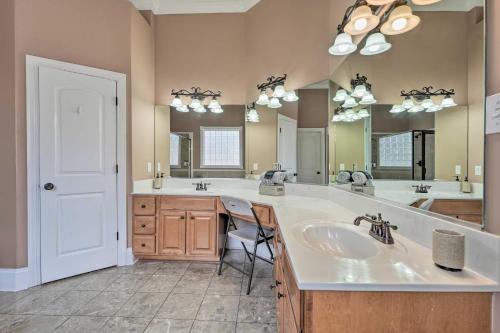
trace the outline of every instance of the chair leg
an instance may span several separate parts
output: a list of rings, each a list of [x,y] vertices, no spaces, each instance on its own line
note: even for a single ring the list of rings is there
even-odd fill
[[[274,256],[270,246],[268,242],[267,238],[265,238],[265,243],[270,255],[270,259],[274,261]]]
[[[251,287],[251,283],[252,281],[255,263],[256,259],[256,255],[258,244],[259,233],[257,231],[254,248],[253,255],[253,259],[251,267],[251,270],[249,275],[249,279],[247,287],[246,295],[249,295]]]
[[[246,255],[250,261],[251,262],[253,261],[252,257],[251,257],[249,252],[244,242],[241,242],[242,245],[246,254]]]
[[[224,240],[223,247],[222,251],[219,265],[218,270],[218,275],[221,275],[223,263],[224,257],[225,255],[227,242],[229,230],[230,228],[230,221],[228,221],[226,232]]]

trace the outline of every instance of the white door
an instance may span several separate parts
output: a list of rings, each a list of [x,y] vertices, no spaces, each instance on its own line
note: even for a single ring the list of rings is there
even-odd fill
[[[326,171],[325,154],[325,138],[324,129],[304,129],[302,128],[298,130],[298,182],[314,184],[325,184]]]
[[[287,170],[291,174],[296,174],[297,170],[297,120],[278,114],[278,143],[277,148],[278,162],[281,166],[283,170]],[[291,180],[295,182],[295,179]]]
[[[40,143],[41,229],[41,279],[43,283],[115,265],[117,264],[117,240],[116,113],[117,86],[115,81],[41,66],[39,70]]]

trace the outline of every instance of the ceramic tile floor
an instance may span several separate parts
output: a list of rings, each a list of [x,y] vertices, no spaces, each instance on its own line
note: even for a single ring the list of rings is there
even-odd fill
[[[250,296],[245,295],[247,279],[239,272],[225,265],[222,275],[218,276],[216,272],[217,265],[209,263],[157,262],[139,262],[132,266],[110,268],[58,281],[19,292],[0,292],[0,332],[34,332],[38,333],[51,332],[110,332],[215,333],[267,333],[276,332],[276,314],[274,297],[269,287],[272,282],[272,266],[264,262],[257,261]],[[249,263],[242,251],[230,251],[226,258],[241,267],[249,268]]]

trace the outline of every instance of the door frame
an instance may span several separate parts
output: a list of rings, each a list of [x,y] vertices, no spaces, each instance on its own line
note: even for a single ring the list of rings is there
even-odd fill
[[[321,185],[327,184],[327,179],[328,175],[326,157],[327,153],[326,144],[326,128],[298,128],[297,131],[297,175],[298,173],[298,160],[300,159],[298,149],[298,143],[300,139],[300,133],[311,132],[319,132],[321,135],[321,139],[320,143],[322,152],[321,157],[321,169],[322,175],[321,179],[322,181]]]
[[[281,149],[280,135],[281,125],[283,122],[287,122],[294,123],[297,129],[298,122],[297,119],[294,119],[286,116],[278,112],[277,117],[276,139],[276,160],[279,164],[280,162]],[[296,132],[296,141],[295,143],[296,147],[295,151],[296,153],[294,167],[294,179],[296,179],[297,169],[297,158],[298,154],[297,147],[297,139],[298,137]]]
[[[131,253],[127,248],[127,148],[126,144],[127,126],[127,105],[126,84],[127,78],[125,74],[64,62],[34,56],[26,55],[26,115],[27,137],[27,227],[28,265],[27,288],[41,284],[41,235],[40,231],[41,219],[40,205],[41,197],[40,176],[39,172],[40,156],[39,137],[40,133],[39,104],[39,67],[43,66],[85,75],[116,81],[118,102],[117,109],[116,128],[117,162],[119,169],[117,176],[117,230],[120,236],[118,240],[117,255],[117,262],[118,266],[126,265],[133,260]]]
[[[190,156],[190,160],[189,175],[189,179],[193,178],[193,171],[194,173],[193,164],[193,143],[194,133],[192,132],[178,132],[174,131],[171,133],[174,133],[184,135],[188,135],[189,140],[191,141],[190,144],[190,153],[189,151]]]

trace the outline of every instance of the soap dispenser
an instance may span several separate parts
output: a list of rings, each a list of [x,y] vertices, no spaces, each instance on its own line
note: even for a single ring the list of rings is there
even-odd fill
[[[460,183],[460,191],[463,193],[470,193],[472,192],[472,188],[471,184],[468,180],[468,177],[466,177],[463,179],[465,180]]]

